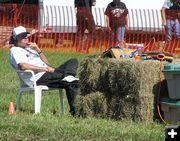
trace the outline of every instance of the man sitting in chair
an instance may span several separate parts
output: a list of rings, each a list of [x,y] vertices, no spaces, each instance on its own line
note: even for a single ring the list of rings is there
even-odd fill
[[[27,32],[25,27],[21,26],[18,26],[13,29],[11,38],[10,39],[10,44],[14,44],[14,46],[10,48],[10,62],[14,69],[19,70],[31,70],[35,72],[35,77],[37,85],[45,85],[51,88],[65,88],[66,92],[66,94],[70,108],[70,112],[73,116],[76,113],[74,103],[76,92],[77,83],[79,79],[75,77],[77,71],[78,65],[78,61],[75,59],[71,59],[66,62],[62,65],[56,68],[53,67],[48,64],[48,61],[41,49],[38,47],[36,43],[29,42],[28,36],[29,32]],[[20,77],[27,78],[26,73]],[[28,86],[30,82],[28,79],[26,83]],[[22,79],[25,80],[27,79]]]

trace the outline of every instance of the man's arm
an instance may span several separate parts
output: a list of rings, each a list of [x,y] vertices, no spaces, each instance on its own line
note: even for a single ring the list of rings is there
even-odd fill
[[[36,43],[34,43],[30,42],[29,44],[28,42],[28,47],[32,48],[34,50],[39,54],[42,61],[48,65],[48,60],[42,51],[38,46]]]
[[[111,30],[110,25],[110,6],[109,3],[104,13],[106,16],[107,29],[110,30]]]
[[[165,26],[166,24],[166,17],[165,10],[169,8],[168,4],[168,0],[165,0],[161,10],[162,24],[162,26]]]
[[[48,62],[48,60],[42,51],[39,52],[39,53],[41,60],[49,66],[50,66]]]
[[[162,26],[165,26],[166,24],[166,16],[165,12],[166,8],[163,7],[161,10],[162,23]]]
[[[106,16],[107,27],[110,31],[111,30],[110,23],[110,21],[109,16]]]
[[[128,13],[125,18],[125,26],[126,30],[130,29],[128,27]]]
[[[48,60],[42,51],[37,45],[38,44],[34,43],[30,42],[29,44],[28,42],[28,47],[33,49],[34,50],[38,53],[40,58],[44,63],[48,65],[49,66],[45,67],[40,67],[36,66],[26,63],[19,63],[18,65],[21,71],[22,70],[28,70],[26,69],[33,70],[35,72],[40,72],[44,71],[49,72],[54,72],[54,68],[52,66],[51,68],[49,64],[48,64]]]
[[[36,66],[26,63],[19,63],[18,65],[19,69],[24,71],[25,70],[31,70],[35,72],[54,72],[55,69],[51,67],[47,66],[48,67],[42,67]]]

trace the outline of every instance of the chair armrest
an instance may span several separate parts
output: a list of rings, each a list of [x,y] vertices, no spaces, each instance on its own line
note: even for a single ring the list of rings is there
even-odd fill
[[[35,73],[31,70],[23,70],[25,71],[21,70],[16,70],[16,72],[21,72],[19,73],[24,72],[29,72],[33,74]]]
[[[37,86],[36,85],[35,75],[34,71],[30,70],[23,70],[25,71],[20,70],[16,70],[16,72],[18,75],[22,85],[22,83],[23,83],[30,86],[31,87]],[[27,84],[24,82],[28,82],[28,81],[32,83],[31,84]],[[26,77],[23,78],[24,74],[26,74]]]

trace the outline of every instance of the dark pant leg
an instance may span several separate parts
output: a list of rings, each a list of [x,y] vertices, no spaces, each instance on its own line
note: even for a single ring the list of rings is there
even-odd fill
[[[86,48],[86,38],[84,37],[85,33],[85,30],[89,28],[87,28],[88,24],[87,26],[88,17],[88,14],[86,9],[82,9],[84,10],[77,10],[77,16],[76,14],[77,18],[76,16],[77,20],[77,25],[78,29],[77,27],[76,40],[76,44],[75,44],[77,51],[81,51],[84,50],[85,46]]]
[[[86,28],[86,24],[85,26],[86,22],[85,24],[86,18],[86,17],[85,13],[81,11],[77,11],[76,20],[77,18],[77,28],[78,26],[76,35],[77,39],[81,39],[82,41],[82,37],[84,36],[84,34]]]
[[[75,101],[76,91],[77,87],[77,83],[71,83],[63,82],[61,81],[62,77],[62,74],[59,74],[55,72],[53,73],[48,72],[46,73],[37,81],[37,85],[45,85],[51,88],[64,88],[66,90],[66,94],[68,102],[70,109],[70,113],[73,115],[75,115],[76,111],[74,103]]]
[[[89,14],[88,19],[86,22],[86,29],[88,29],[89,35],[90,40],[91,39],[95,39],[95,24],[94,19],[92,14]]]
[[[69,106],[70,106],[70,113],[73,115],[77,114],[76,113],[75,102],[75,98],[77,93],[77,89],[76,85],[72,84],[68,85],[66,88],[65,86],[66,94],[67,98]]]
[[[51,72],[47,72],[45,73],[38,79],[36,83],[38,84],[36,85],[47,85],[49,87],[55,88],[59,88],[59,84],[63,78],[63,75],[65,74],[61,73]]]
[[[64,76],[71,75],[75,76],[77,73],[78,63],[77,59],[71,59],[69,60],[62,65],[55,69],[55,72],[58,73],[62,73]]]

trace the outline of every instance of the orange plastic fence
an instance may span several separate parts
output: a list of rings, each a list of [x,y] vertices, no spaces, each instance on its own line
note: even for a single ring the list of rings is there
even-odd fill
[[[12,28],[19,25],[25,26],[32,34],[30,40],[38,43],[41,48],[45,48],[54,50],[59,51],[80,51],[80,49],[84,48],[84,52],[86,53],[90,51],[103,51],[108,48],[114,45],[114,42],[111,35],[112,35],[111,31],[107,29],[106,17],[104,14],[105,9],[96,7],[92,9],[93,16],[95,23],[96,27],[95,34],[95,38],[90,40],[88,31],[86,30],[82,38],[76,38],[77,23],[76,22],[76,10],[74,7],[62,6],[40,6],[31,4],[29,5],[25,4],[22,8],[22,4],[1,4],[0,9],[0,47],[3,47],[8,44],[8,40],[11,35]],[[160,47],[160,42],[165,42],[165,36],[164,27],[162,27],[160,10],[129,9],[129,19],[128,23],[129,27],[129,30],[125,32],[125,41],[124,46],[130,48],[134,48],[143,47],[147,51],[157,51]],[[172,53],[176,53],[180,52],[180,41],[173,36],[172,40],[164,49],[168,52]],[[89,23],[88,26],[92,26]]]

